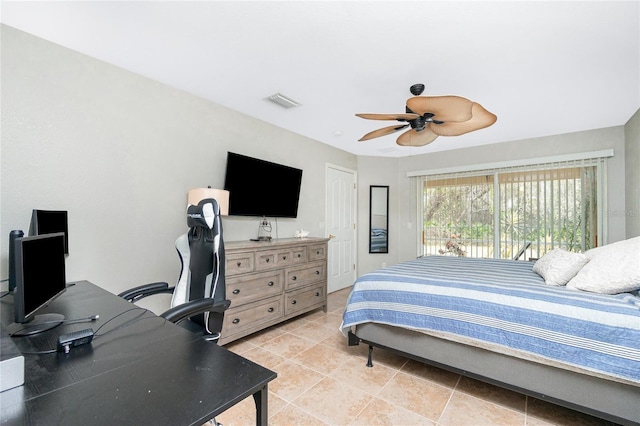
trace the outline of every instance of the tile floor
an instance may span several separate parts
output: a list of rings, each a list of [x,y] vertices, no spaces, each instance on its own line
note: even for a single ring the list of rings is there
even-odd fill
[[[374,353],[374,369],[365,366],[368,347],[364,345],[349,347],[345,337],[338,331],[349,288],[328,295],[328,313],[318,310],[229,344],[227,348],[276,372],[279,376],[269,384],[269,424],[273,426],[332,425],[456,425],[611,425],[608,422],[436,368],[375,348]],[[255,425],[255,406],[252,398],[248,398],[215,418],[225,426]]]

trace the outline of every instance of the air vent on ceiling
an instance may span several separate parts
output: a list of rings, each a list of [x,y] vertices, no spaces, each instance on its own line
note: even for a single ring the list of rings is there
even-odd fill
[[[266,98],[273,102],[285,108],[292,108],[297,107],[301,105],[300,103],[286,96],[279,93],[276,93]]]

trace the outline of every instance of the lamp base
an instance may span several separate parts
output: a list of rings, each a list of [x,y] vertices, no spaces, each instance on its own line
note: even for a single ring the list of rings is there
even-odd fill
[[[264,216],[260,223],[259,222],[258,233],[258,241],[269,241],[272,239],[271,236],[271,229],[272,231],[271,225],[269,221],[268,222]]]

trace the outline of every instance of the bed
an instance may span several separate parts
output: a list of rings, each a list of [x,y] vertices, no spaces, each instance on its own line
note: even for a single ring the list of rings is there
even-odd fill
[[[361,343],[369,344],[368,366],[372,365],[373,347],[389,349],[409,357],[621,424],[640,425],[640,302],[640,262],[639,237],[618,251],[612,264],[609,245],[583,254],[554,251],[557,256],[545,255],[537,262],[441,256],[429,256],[397,264],[359,277],[353,287],[344,313],[341,329],[352,346]],[[585,290],[579,287],[593,285],[604,277],[608,280],[601,288]]]

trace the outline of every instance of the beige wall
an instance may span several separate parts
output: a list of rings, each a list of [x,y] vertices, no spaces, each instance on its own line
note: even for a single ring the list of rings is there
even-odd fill
[[[631,118],[625,126],[625,202],[626,238],[640,236],[640,108]]]
[[[233,151],[304,169],[298,219],[279,219],[277,228],[279,237],[292,237],[296,229],[310,230],[310,236],[325,236],[325,230],[320,228],[325,219],[325,164],[329,163],[356,170],[356,156],[271,125],[3,25],[2,29],[1,164],[0,228],[1,276],[7,277],[7,237],[11,229],[28,230],[31,208],[69,210],[70,255],[67,260],[69,281],[87,279],[115,293],[135,285],[158,280],[176,282],[180,265],[174,246],[175,238],[186,231],[186,191],[194,187],[223,187],[227,151]],[[223,218],[225,240],[242,240],[257,237],[258,218],[229,218]]]

